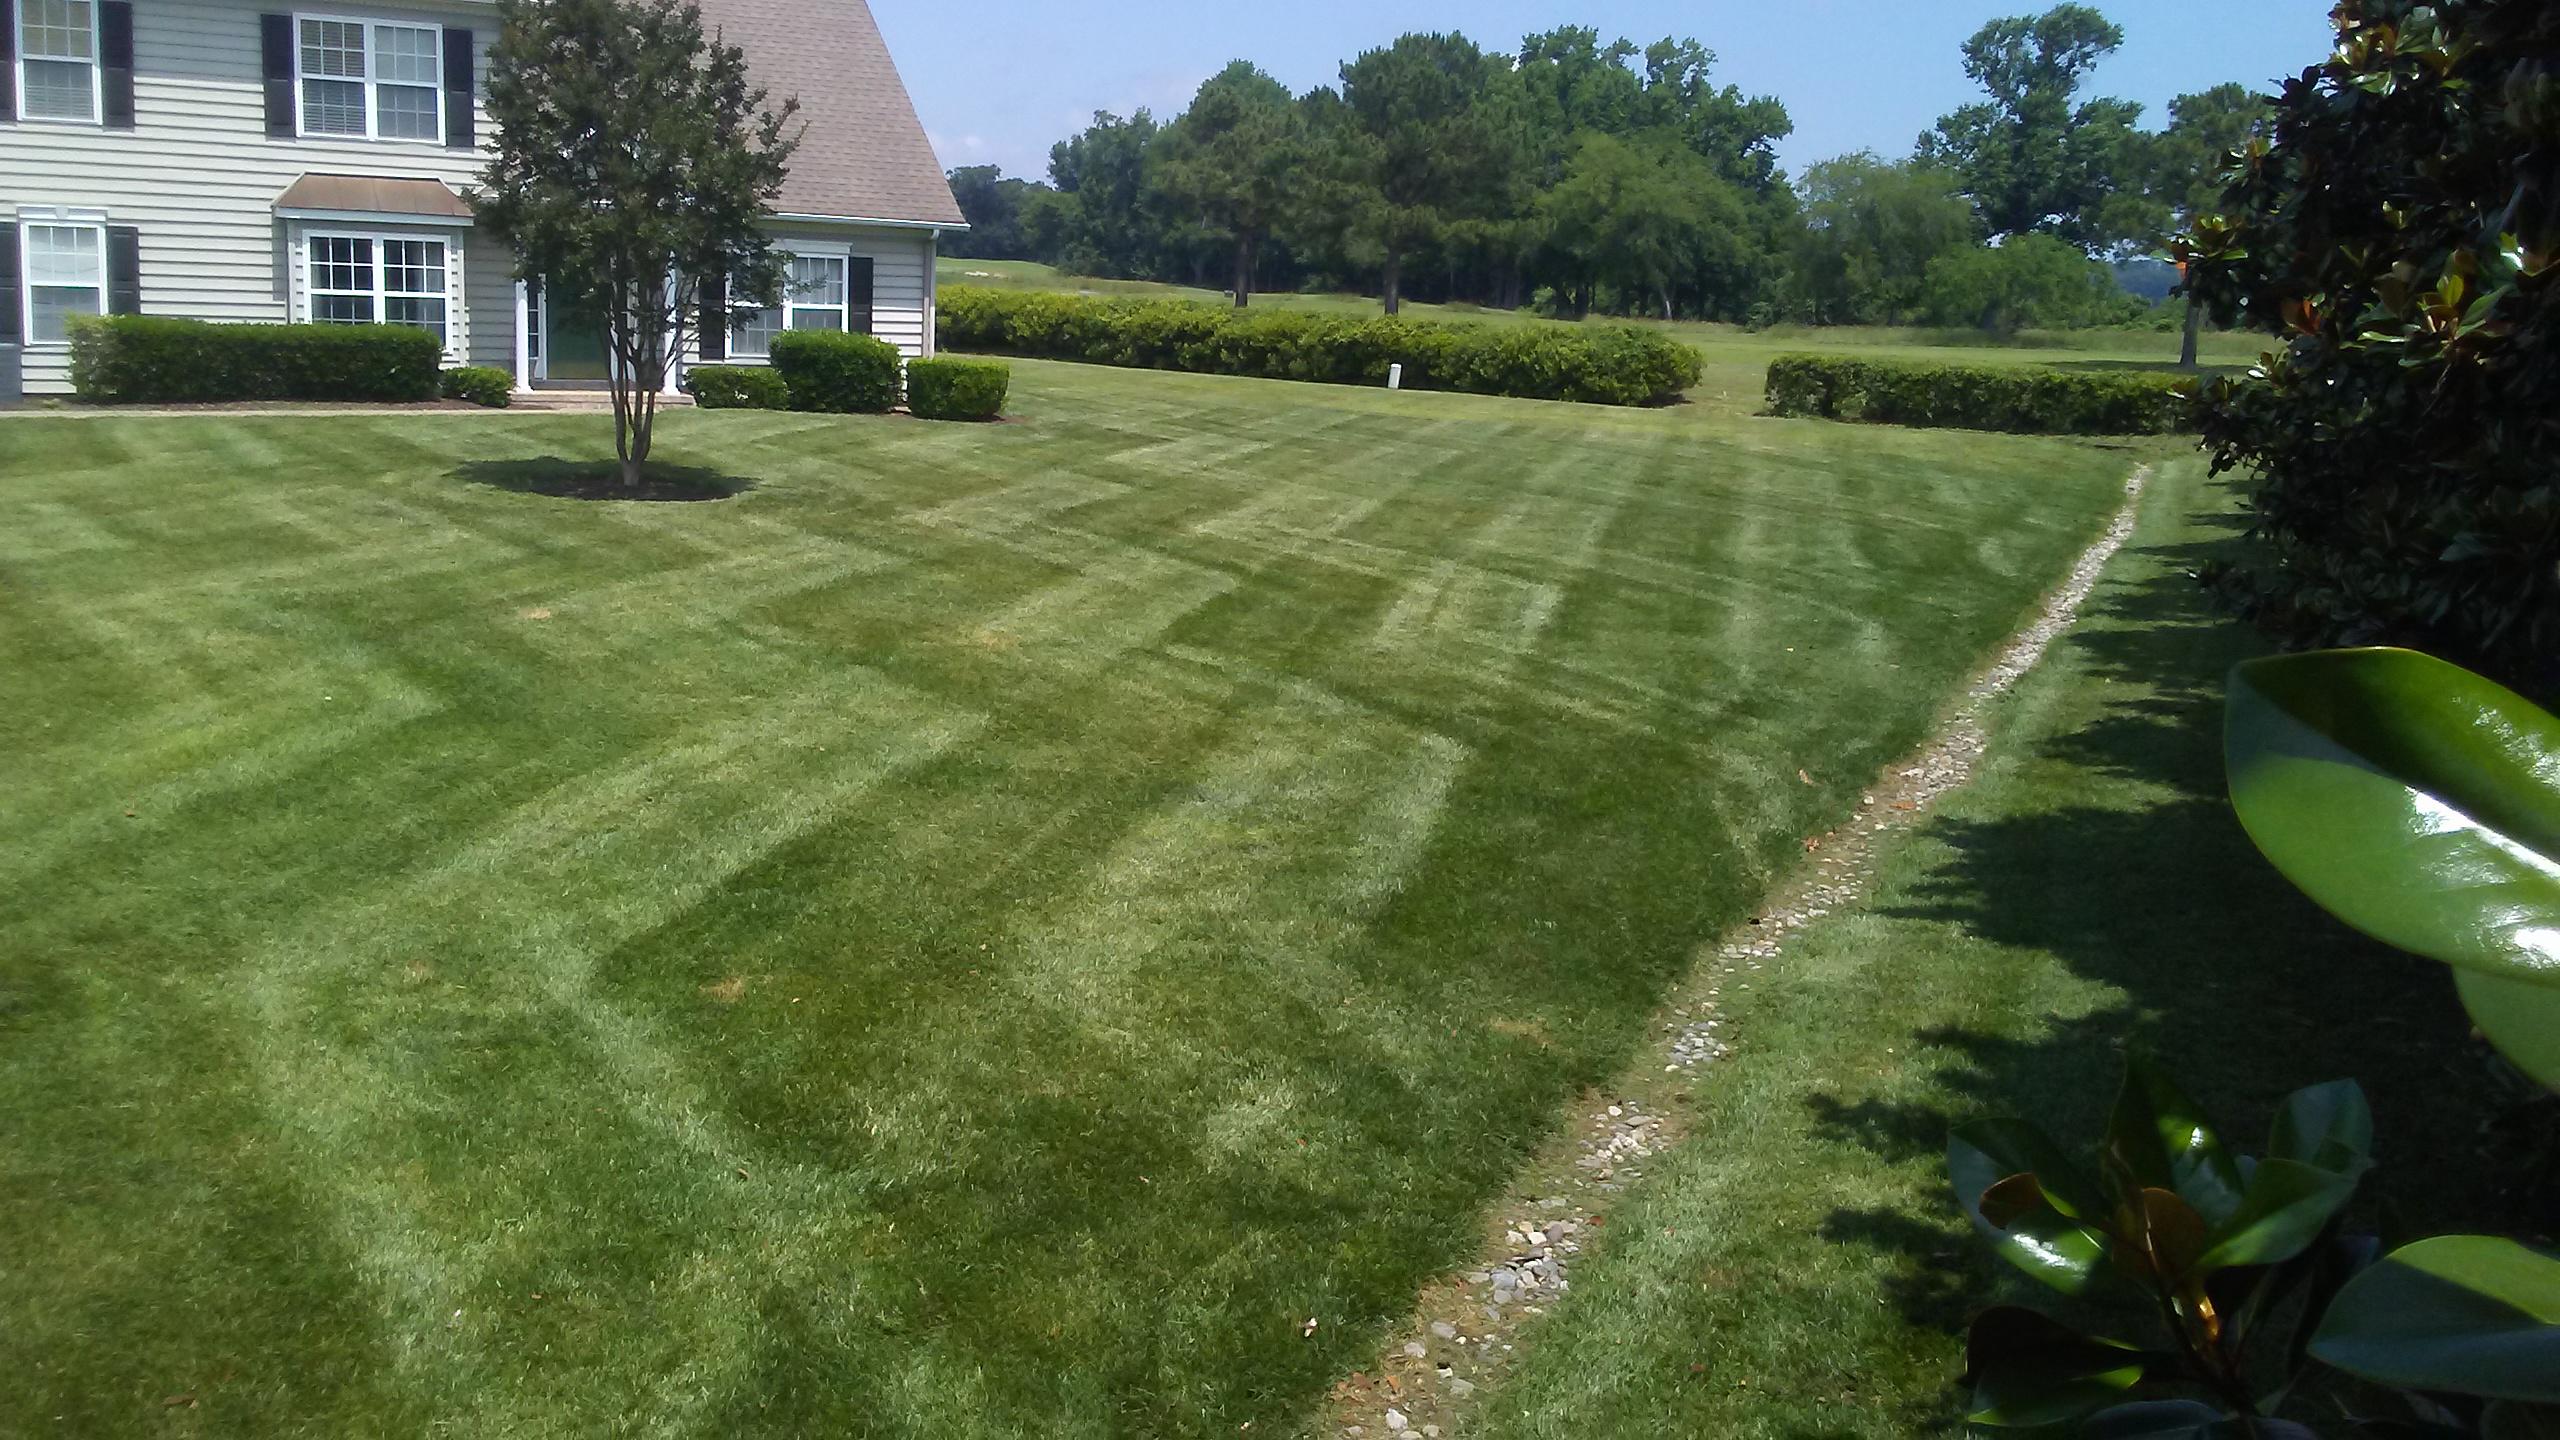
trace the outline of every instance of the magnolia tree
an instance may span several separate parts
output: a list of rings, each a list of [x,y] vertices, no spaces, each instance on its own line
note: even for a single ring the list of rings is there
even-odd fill
[[[637,488],[650,454],[658,397],[706,308],[717,315],[731,293],[748,304],[775,304],[785,281],[784,263],[760,224],[798,142],[795,99],[768,109],[766,92],[750,82],[744,53],[706,32],[698,6],[681,0],[499,0],[500,35],[489,62],[486,103],[497,132],[493,157],[472,200],[478,224],[514,249],[519,275],[539,279],[557,309],[573,308],[600,318],[607,349],[623,484]]]

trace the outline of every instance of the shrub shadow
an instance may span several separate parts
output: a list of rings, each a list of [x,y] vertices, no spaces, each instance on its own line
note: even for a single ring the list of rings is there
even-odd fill
[[[570,461],[555,456],[526,460],[465,462],[451,472],[455,479],[517,493],[587,501],[650,503],[688,503],[727,500],[754,489],[758,481],[705,468],[649,462],[641,486],[625,486],[618,461]]]
[[[2111,577],[2056,653],[2126,693],[2094,720],[2041,745],[2047,793],[2068,796],[2081,776],[2107,801],[1933,822],[1927,833],[1949,856],[1887,916],[1951,925],[1984,942],[2045,953],[2124,998],[2093,1013],[2055,1018],[2031,1040],[1942,1027],[1916,1033],[1939,1103],[1845,1093],[1813,1096],[1807,1119],[1817,1132],[1906,1165],[1940,1153],[1951,1125],[1987,1114],[2024,1114],[2084,1154],[2104,1125],[2128,1048],[2161,1056],[2243,1151],[2257,1154],[2275,1105],[2294,1088],[2342,1077],[2361,1080],[2374,1103],[2383,1166],[2366,1198],[2430,1233],[2449,1228],[2528,1229],[2532,1222],[2481,1137],[2500,1112],[2445,971],[2354,935],[2304,899],[2260,857],[2227,805],[2221,748],[2222,694],[2230,666],[2260,651],[2252,635],[2214,610],[2193,572],[2230,553],[2246,523],[2234,518],[2202,542],[2132,552],[2149,563],[2130,580]],[[1920,1210],[1838,1210],[1823,1227],[1825,1238],[1891,1255],[1896,1278],[1889,1296],[1912,1325],[1952,1330],[2010,1280],[1985,1256],[1949,1199]]]

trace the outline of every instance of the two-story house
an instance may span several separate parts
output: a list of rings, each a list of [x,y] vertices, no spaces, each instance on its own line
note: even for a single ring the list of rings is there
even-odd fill
[[[0,0],[8,24],[0,46],[0,399],[69,392],[66,322],[77,314],[147,313],[213,320],[417,325],[441,337],[449,361],[508,368],[524,387],[602,382],[607,364],[596,324],[548,303],[539,282],[519,281],[506,250],[475,230],[465,194],[487,160],[480,83],[497,22],[484,0],[306,0],[290,11],[252,0]],[[937,235],[964,222],[865,0],[701,0],[707,23],[743,51],[774,100],[797,96],[807,128],[770,222],[794,273],[784,306],[738,310],[710,326],[694,358],[755,365],[781,329],[836,327],[875,334],[918,356],[933,347]]]

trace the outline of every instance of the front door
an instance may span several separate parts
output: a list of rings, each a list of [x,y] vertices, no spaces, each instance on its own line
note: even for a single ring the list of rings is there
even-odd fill
[[[600,310],[552,298],[552,287],[546,286],[543,292],[542,378],[551,383],[604,386],[610,379],[610,362]]]

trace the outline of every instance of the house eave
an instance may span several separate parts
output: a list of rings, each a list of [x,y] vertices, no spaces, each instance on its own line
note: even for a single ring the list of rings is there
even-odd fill
[[[770,219],[783,222],[841,224],[906,230],[954,233],[967,231],[971,228],[964,222],[906,220],[859,216],[785,212],[772,212]]]

